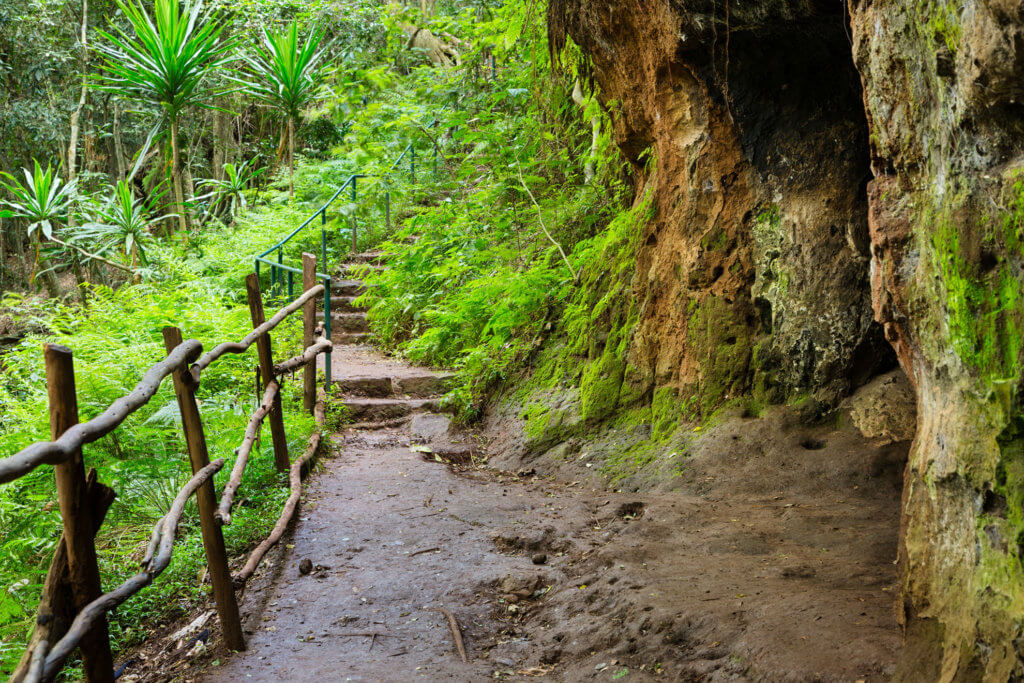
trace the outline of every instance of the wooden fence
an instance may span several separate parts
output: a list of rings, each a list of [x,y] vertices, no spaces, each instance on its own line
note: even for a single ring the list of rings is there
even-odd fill
[[[44,347],[52,441],[36,443],[0,461],[0,483],[10,482],[45,464],[53,465],[64,531],[46,578],[32,639],[11,681],[51,681],[76,647],[81,651],[87,681],[113,682],[113,663],[105,615],[154,580],[170,564],[177,527],[190,496],[196,496],[210,580],[225,644],[236,651],[246,648],[235,590],[242,589],[270,548],[279,541],[298,507],[303,472],[318,451],[323,435],[325,391],[316,387],[316,358],[331,351],[331,343],[316,325],[316,298],[331,296],[323,284],[316,284],[316,257],[303,253],[303,294],[266,321],[257,274],[246,277],[246,289],[254,330],[241,341],[221,344],[203,355],[201,342],[183,339],[178,327],[163,328],[167,357],[150,368],[131,393],[115,401],[102,414],[85,423],[79,423],[72,353],[67,347],[49,344]],[[173,380],[193,475],[177,495],[167,513],[156,523],[138,573],[112,591],[102,595],[94,538],[116,494],[97,480],[95,470],[85,471],[81,448],[114,431],[130,415],[148,402],[169,374]],[[256,344],[263,391],[262,402],[249,420],[232,472],[217,504],[212,476],[224,466],[223,458],[210,462],[196,394],[203,371],[223,355],[243,352]],[[289,473],[290,495],[271,534],[254,549],[243,568],[231,577],[221,527],[231,523],[231,510],[252,450],[264,421],[269,419],[276,467]],[[303,369],[303,408],[314,415],[318,425],[301,456],[290,462],[280,399],[281,375]],[[274,365],[270,333],[286,318],[301,309],[303,318],[304,353]]]

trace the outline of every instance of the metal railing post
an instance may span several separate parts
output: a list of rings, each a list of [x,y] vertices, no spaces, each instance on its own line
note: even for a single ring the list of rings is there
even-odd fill
[[[356,205],[358,200],[357,183],[358,175],[353,175],[351,179],[351,198],[353,205],[352,209],[351,224],[352,251],[354,253],[358,251],[357,242],[357,230]]]
[[[283,289],[284,271],[282,268],[278,268],[277,283],[277,288],[270,294],[274,296],[278,295]],[[277,251],[277,262],[279,266],[283,265],[283,249],[280,247]]]
[[[326,229],[322,226],[321,233],[321,261],[320,261],[325,272],[329,272],[326,265],[327,261],[327,238]]]
[[[324,313],[325,333],[327,339],[333,341],[332,334],[331,303],[332,293],[331,284],[331,280],[329,276],[324,276],[323,281],[325,290],[324,299]],[[330,391],[332,376],[332,355],[329,349],[325,354],[325,391]]]
[[[303,368],[303,407],[306,412],[313,414],[316,401],[316,369],[317,361],[315,357]],[[316,302],[314,298],[305,303],[303,310],[303,348],[309,348],[314,342],[316,323]],[[302,288],[304,293],[316,286],[316,257],[308,253],[302,253]],[[326,300],[331,295],[328,290],[324,295]]]

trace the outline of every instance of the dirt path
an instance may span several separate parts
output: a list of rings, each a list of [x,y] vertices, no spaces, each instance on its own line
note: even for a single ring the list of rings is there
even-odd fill
[[[900,462],[906,445],[873,445],[851,429],[818,430],[811,441],[783,409],[758,420],[736,420],[717,429],[721,448],[694,460],[682,490],[642,494],[611,494],[522,472],[512,473],[484,468],[473,441],[450,433],[446,419],[429,413],[448,379],[442,374],[413,368],[356,343],[334,353],[335,376],[343,378],[347,402],[360,426],[337,435],[308,484],[300,519],[282,554],[263,569],[265,589],[255,589],[242,603],[250,649],[224,658],[201,674],[204,681],[338,681],[475,680],[545,676],[553,680],[721,680],[884,681],[892,671],[899,644],[892,608]],[[351,302],[347,309],[343,341],[364,342],[365,326]],[[443,608],[452,611],[461,627],[469,662],[461,662]],[[425,443],[444,458],[410,448]],[[338,295],[353,297],[355,282]]]

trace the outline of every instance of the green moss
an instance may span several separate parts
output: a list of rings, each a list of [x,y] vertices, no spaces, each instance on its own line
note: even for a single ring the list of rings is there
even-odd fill
[[[725,400],[742,394],[747,390],[753,349],[750,330],[745,320],[734,307],[721,298],[713,295],[707,297],[695,307],[688,320],[687,339],[701,367],[700,378],[696,393],[699,397],[699,411],[701,416],[707,416]]]
[[[628,448],[623,449],[612,454],[602,466],[600,472],[609,479],[610,483],[614,484],[636,473],[645,467],[653,463],[663,451],[663,448],[650,441],[641,441]]]
[[[677,430],[680,418],[684,412],[683,406],[678,395],[678,390],[674,387],[660,387],[654,391],[651,406],[651,413],[652,425],[651,436],[652,440],[659,441],[667,439]]]
[[[933,268],[939,273],[945,300],[950,341],[958,357],[967,365],[975,369],[987,383],[1020,377],[1020,346],[1024,338],[1024,294],[1018,272],[1020,264],[997,258],[995,254],[1020,254],[1019,230],[1024,221],[1024,184],[1018,181],[1013,187],[1014,200],[1011,211],[1001,220],[1001,229],[996,233],[990,220],[987,225],[961,226],[952,218],[953,212],[949,209],[937,211],[932,217],[931,248]],[[981,251],[990,253],[987,273],[982,270],[985,265],[965,256],[964,235],[981,243]]]
[[[716,225],[701,239],[701,246],[703,251],[720,251],[725,249],[728,244],[728,238],[726,233],[721,226]]]
[[[616,408],[623,380],[626,364],[613,349],[607,346],[600,358],[589,365],[583,374],[580,385],[580,406],[581,416],[586,420],[599,420],[611,414]]]
[[[553,408],[540,402],[529,404],[520,415],[525,422],[523,429],[527,448],[532,451],[538,451],[543,450],[558,442],[568,438],[577,431],[580,425],[572,410]]]
[[[960,0],[931,0],[922,7],[925,13],[927,26],[931,37],[942,41],[951,52],[956,53],[962,45],[963,33],[960,18],[962,9]]]

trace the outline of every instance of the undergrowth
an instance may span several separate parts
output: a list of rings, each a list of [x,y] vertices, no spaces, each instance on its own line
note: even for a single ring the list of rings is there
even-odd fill
[[[498,68],[488,88],[461,91],[458,103],[445,112],[439,143],[443,160],[438,175],[411,207],[393,236],[382,245],[388,267],[382,273],[365,273],[370,286],[362,301],[370,305],[370,323],[380,345],[417,363],[457,369],[458,382],[446,400],[464,421],[477,417],[490,389],[523,368],[546,337],[559,326],[563,313],[577,292],[587,290],[588,283],[577,280],[602,257],[600,245],[608,225],[630,210],[623,162],[610,142],[611,124],[591,93],[582,109],[571,98],[580,59],[574,47],[561,57],[567,69],[551,71],[543,22],[529,5],[510,3],[495,10],[486,21],[471,21],[465,17],[439,19],[435,31],[450,30],[453,22],[474,47],[465,62],[483,61],[493,53]],[[436,71],[432,80],[420,79],[421,88],[429,85],[434,101],[446,97],[452,81]],[[599,121],[598,145],[592,148],[590,121]]]

